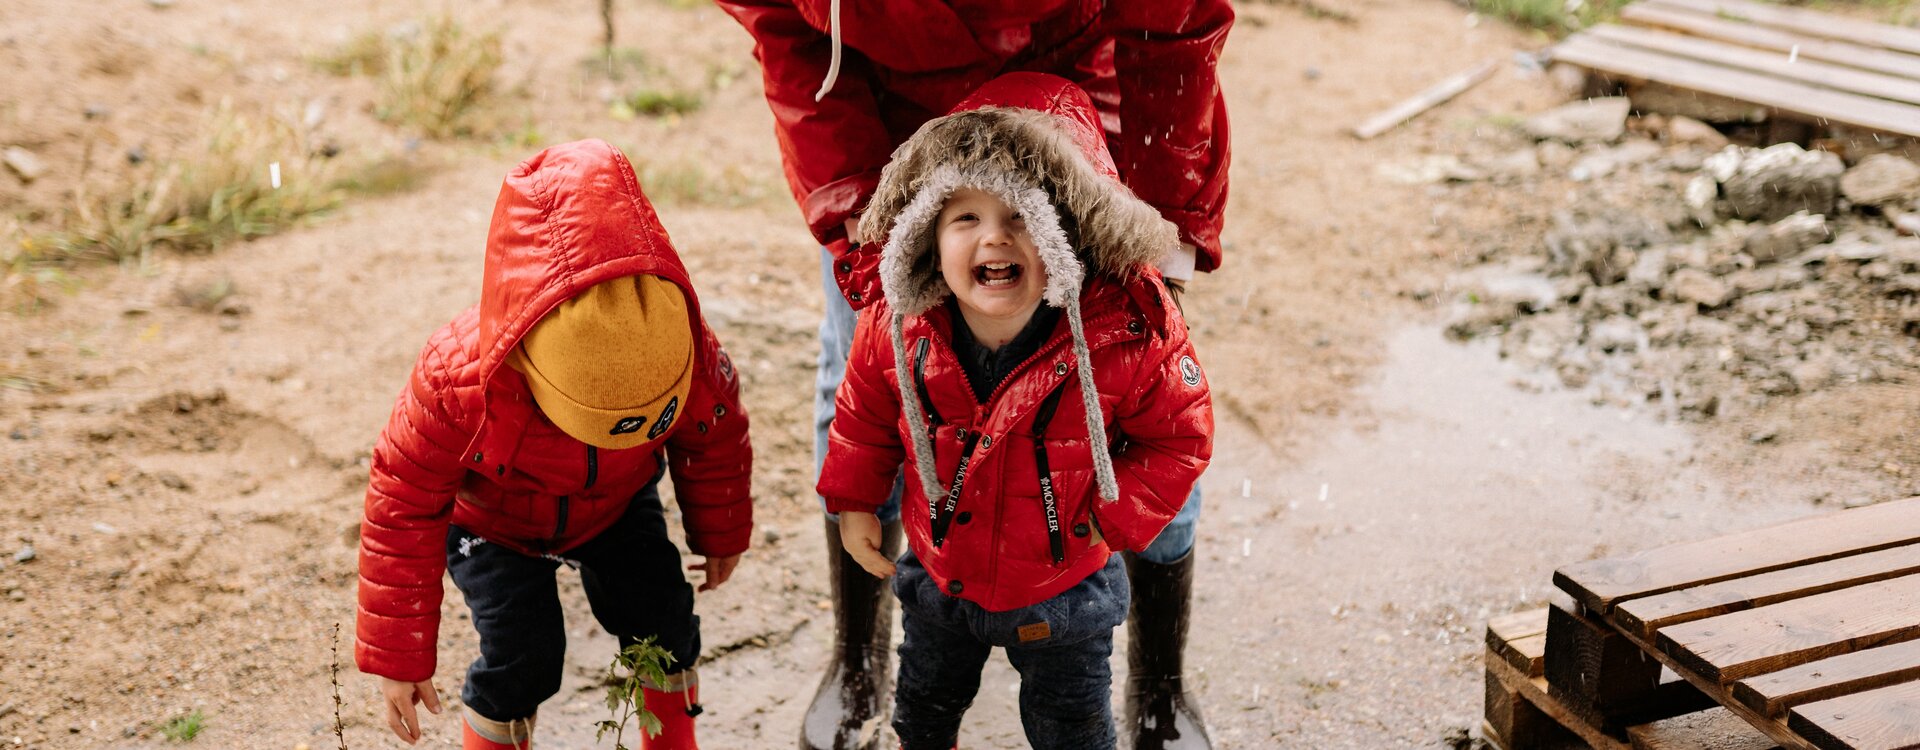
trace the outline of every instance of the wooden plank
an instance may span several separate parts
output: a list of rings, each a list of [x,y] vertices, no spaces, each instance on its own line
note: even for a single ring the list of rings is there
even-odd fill
[[[1751,71],[1828,88],[1911,104],[1920,104],[1920,79],[1881,74],[1814,60],[1796,60],[1787,56],[1664,31],[1614,25],[1601,25],[1582,33],[1608,42]]]
[[[1746,0],[1649,0],[1652,4],[1686,9],[1691,11],[1816,37],[1847,41],[1912,54],[1920,55],[1920,31],[1891,25],[1844,18],[1807,9],[1757,3]]]
[[[1354,136],[1362,140],[1370,139],[1395,127],[1427,110],[1446,102],[1489,77],[1497,70],[1500,59],[1491,59],[1483,62],[1477,66],[1449,77],[1387,110],[1372,116],[1353,129]]]
[[[1788,721],[1789,726],[1823,750],[1902,750],[1920,747],[1920,684],[1911,682],[1796,707],[1791,711]]]
[[[1611,620],[1621,628],[1652,639],[1655,630],[1674,625],[1867,583],[1920,573],[1920,543],[1897,547],[1749,576],[1624,602],[1617,606]]]
[[[1627,728],[1628,738],[1633,750],[1778,750],[1778,745],[1757,729],[1724,708],[1715,708]]]
[[[1820,660],[1794,667],[1745,679],[1733,684],[1730,693],[1736,700],[1762,714],[1779,718],[1792,706],[1820,701],[1900,683],[1920,680],[1920,639],[1870,649]]]
[[[1552,696],[1594,725],[1604,726],[1627,710],[1645,705],[1651,692],[1659,685],[1660,664],[1613,628],[1556,604],[1548,608],[1547,648],[1544,671]]]
[[[1843,123],[1900,135],[1920,136],[1920,107],[1835,91],[1740,70],[1613,45],[1590,37],[1573,37],[1553,48],[1554,59],[1590,68],[1756,102],[1805,119]]]
[[[1656,632],[1659,649],[1704,678],[1722,684],[1835,656],[1920,637],[1920,574],[1862,585],[1665,628]],[[1551,651],[1548,667],[1552,672]]]
[[[1920,498],[1911,498],[1794,521],[1705,540],[1661,547],[1626,556],[1587,561],[1559,568],[1554,575],[1556,585],[1596,612],[1608,613],[1618,601],[1664,593],[1675,590],[1920,541]]]
[[[1522,697],[1519,692],[1500,680],[1497,675],[1489,671],[1485,676],[1484,721],[1491,734],[1498,737],[1500,746],[1520,750],[1541,747],[1549,738],[1567,732],[1533,704]],[[1489,661],[1496,659],[1489,653]]]
[[[1707,37],[1790,56],[1797,49],[1801,60],[1818,60],[1893,75],[1920,78],[1920,60],[1911,55],[1844,42],[1816,39],[1671,8],[1644,4],[1635,4],[1622,9],[1621,19],[1642,26],[1667,29],[1696,36]]]
[[[1487,673],[1512,689],[1521,697],[1559,725],[1576,735],[1594,750],[1630,750],[1626,744],[1584,721],[1551,696],[1545,678],[1529,678],[1515,670],[1503,660],[1489,659],[1487,665]]]
[[[1494,617],[1489,622],[1487,630],[1487,644],[1491,653],[1530,677],[1542,676],[1547,620],[1546,608]]]
[[[1672,670],[1711,701],[1716,702],[1764,733],[1787,750],[1817,750],[1814,745],[1789,728],[1784,720],[1770,718],[1760,714],[1732,699],[1723,686],[1691,672],[1671,655],[1661,652],[1650,642],[1630,634],[1625,634],[1627,638],[1660,661],[1667,669]]]

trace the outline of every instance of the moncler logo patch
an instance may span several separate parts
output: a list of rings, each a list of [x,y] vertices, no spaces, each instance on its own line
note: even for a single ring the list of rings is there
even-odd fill
[[[1190,387],[1199,385],[1201,378],[1201,371],[1195,360],[1190,356],[1184,356],[1180,359],[1179,366],[1183,382]]]
[[[720,350],[718,354],[718,362],[717,369],[724,382],[730,382],[734,379],[735,371],[734,366],[730,358],[724,350]]]
[[[1045,639],[1051,636],[1050,625],[1046,621],[1042,621],[1017,628],[1017,634],[1020,643],[1028,643]]]
[[[656,439],[666,432],[675,418],[678,405],[678,397],[674,396],[668,403],[648,433],[648,440]]]
[[[622,418],[609,432],[610,435],[618,435],[632,433],[637,431],[647,423],[647,417],[642,416]]]

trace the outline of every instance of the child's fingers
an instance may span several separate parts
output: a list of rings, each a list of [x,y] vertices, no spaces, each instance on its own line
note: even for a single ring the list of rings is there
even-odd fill
[[[410,701],[396,702],[389,696],[387,717],[392,731],[401,739],[410,744],[416,743],[419,738],[417,718]]]
[[[422,696],[425,707],[434,714],[438,715],[442,713],[442,707],[436,691],[430,681],[424,681],[417,684],[418,695]]]

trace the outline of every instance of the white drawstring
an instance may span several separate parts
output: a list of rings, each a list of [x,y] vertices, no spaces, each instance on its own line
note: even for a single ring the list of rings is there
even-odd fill
[[[814,95],[814,100],[819,103],[833,87],[840,71],[842,56],[842,40],[840,18],[840,0],[830,0],[829,29],[831,44],[831,54],[830,67],[820,88]]]

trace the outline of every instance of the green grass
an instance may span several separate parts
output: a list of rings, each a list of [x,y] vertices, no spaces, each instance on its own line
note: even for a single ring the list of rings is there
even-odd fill
[[[170,741],[185,742],[192,742],[205,727],[205,715],[197,709],[189,713],[172,719],[163,724],[160,729],[162,734]]]
[[[642,88],[629,94],[622,103],[636,114],[657,117],[671,115],[686,115],[698,110],[703,105],[703,99],[699,94],[683,91],[665,91],[647,88]]]

